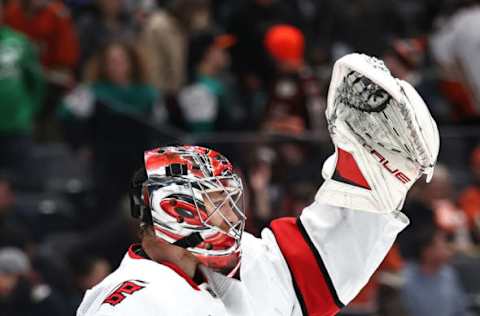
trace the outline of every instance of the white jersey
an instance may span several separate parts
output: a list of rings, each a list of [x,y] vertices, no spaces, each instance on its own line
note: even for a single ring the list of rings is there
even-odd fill
[[[406,216],[399,212],[379,214],[335,207],[316,201],[304,209],[300,218],[283,218],[273,221],[269,228],[264,229],[260,239],[245,232],[242,242],[242,260],[239,280],[227,277],[203,267],[201,268],[208,282],[198,285],[177,267],[168,262],[159,263],[140,257],[130,250],[125,256],[118,269],[96,286],[87,291],[76,316],[138,315],[145,316],[229,316],[278,315],[287,316],[314,315],[319,316],[334,315],[345,305],[352,300],[365,284],[381,262],[393,243],[397,235],[408,223]]]

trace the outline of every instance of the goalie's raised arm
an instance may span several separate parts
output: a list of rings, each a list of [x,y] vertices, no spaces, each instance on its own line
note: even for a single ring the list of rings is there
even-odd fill
[[[271,226],[276,241],[286,261],[293,280],[296,296],[304,315],[333,315],[343,306],[349,303],[367,282],[387,253],[399,232],[409,224],[408,218],[400,211],[408,191],[415,181],[425,173],[428,179],[432,174],[439,150],[439,134],[435,123],[422,99],[408,83],[394,78],[381,60],[358,54],[350,54],[335,63],[328,98],[327,118],[335,152],[325,163],[322,171],[325,181],[319,190],[313,203],[304,210],[298,220],[282,219],[274,221]]]
[[[437,128],[424,103],[412,87],[392,77],[381,61],[363,55],[353,54],[340,59],[335,65],[328,100],[327,117],[336,152],[324,165],[325,180],[311,205],[305,208],[299,218],[284,218],[273,221],[262,233],[261,239],[243,232],[246,218],[243,200],[244,186],[229,160],[217,151],[205,147],[188,145],[159,147],[144,152],[144,163],[133,176],[130,189],[131,215],[138,219],[141,242],[130,247],[117,270],[87,292],[77,312],[77,316],[120,315],[204,315],[245,316],[268,315],[297,316],[303,315],[332,316],[350,302],[365,284],[386,255],[397,235],[408,223],[407,217],[399,211],[412,184],[424,173],[431,175],[438,154],[439,140]]]

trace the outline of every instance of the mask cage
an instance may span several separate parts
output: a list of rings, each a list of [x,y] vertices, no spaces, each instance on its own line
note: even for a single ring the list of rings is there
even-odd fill
[[[195,216],[199,221],[202,226],[184,224],[183,227],[194,229],[201,232],[207,228],[223,233],[239,241],[241,238],[245,225],[246,216],[244,212],[244,203],[243,186],[239,177],[235,174],[230,175],[206,177],[201,179],[184,176],[180,176],[167,179],[153,176],[143,183],[142,197],[145,203],[153,209],[160,206],[153,205],[152,201],[155,191],[173,185],[182,188],[183,194],[169,194],[163,198],[180,198],[194,207]],[[159,223],[154,220],[155,223],[167,228],[172,228],[166,223]],[[216,223],[221,218],[222,226]],[[225,214],[226,209],[230,214]]]

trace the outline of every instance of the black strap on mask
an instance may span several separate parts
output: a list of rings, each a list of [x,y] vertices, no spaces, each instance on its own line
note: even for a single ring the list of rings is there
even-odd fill
[[[175,245],[184,248],[192,248],[203,242],[203,239],[200,234],[201,233],[195,232],[187,236],[174,242],[173,245]]]
[[[132,217],[140,219],[143,222],[149,225],[153,225],[153,223],[150,206],[145,204],[142,200],[142,192],[143,184],[148,178],[145,168],[141,168],[135,172],[131,182],[129,193],[130,197],[130,201],[131,213]]]

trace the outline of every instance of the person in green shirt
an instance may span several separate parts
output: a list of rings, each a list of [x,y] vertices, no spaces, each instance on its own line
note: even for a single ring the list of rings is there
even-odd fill
[[[24,170],[28,163],[29,153],[33,144],[32,135],[34,116],[41,106],[44,93],[44,81],[41,66],[35,50],[27,38],[4,25],[2,21],[0,6],[0,149],[0,169]]]
[[[83,157],[90,157],[93,168],[94,182],[97,189],[98,207],[106,217],[114,209],[127,188],[123,185],[141,162],[136,154],[149,148],[152,137],[151,123],[159,126],[167,120],[166,111],[159,93],[148,81],[149,77],[140,54],[133,46],[127,43],[114,41],[107,44],[87,65],[84,83],[80,85],[64,98],[60,116],[64,123],[65,131],[68,141],[75,147]],[[96,220],[100,220],[97,213]]]

